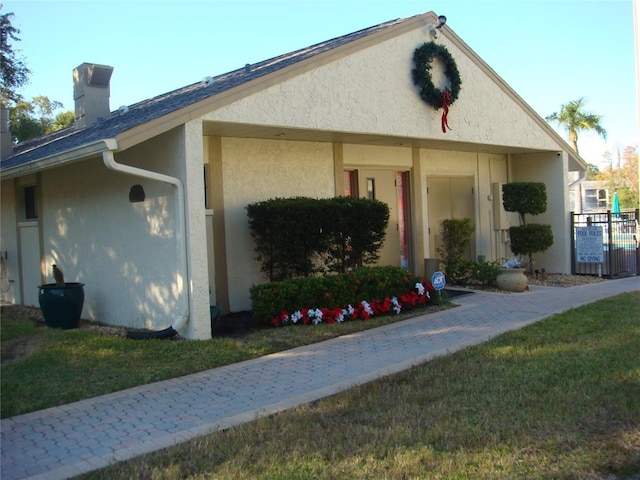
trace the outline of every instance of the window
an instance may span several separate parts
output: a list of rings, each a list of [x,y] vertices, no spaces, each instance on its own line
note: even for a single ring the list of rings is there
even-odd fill
[[[375,178],[367,178],[367,198],[370,200],[375,200]]]
[[[24,199],[23,197],[24,205],[24,220],[33,220],[38,218],[36,204],[36,185],[24,187]]]
[[[585,189],[584,193],[585,197],[585,208],[590,209],[606,209],[607,205],[607,189]]]
[[[209,176],[208,165],[206,164],[205,163],[203,171],[204,179],[204,197],[205,209],[209,209],[211,208],[209,200]]]
[[[358,197],[357,180],[357,171],[344,171],[344,195],[350,197]]]
[[[599,190],[598,191],[598,207],[605,208],[607,207],[607,192],[605,189],[601,189]]]

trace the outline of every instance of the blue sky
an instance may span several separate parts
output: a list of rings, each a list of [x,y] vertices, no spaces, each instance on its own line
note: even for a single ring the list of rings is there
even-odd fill
[[[66,110],[73,110],[72,70],[84,61],[115,66],[111,82],[111,108],[115,109],[243,66],[390,20],[432,11],[448,16],[447,24],[509,84],[542,117],[558,110],[563,103],[582,97],[587,98],[586,110],[604,116],[602,123],[608,133],[607,143],[594,134],[581,134],[579,142],[580,153],[588,162],[603,166],[602,153],[638,144],[638,102],[636,86],[634,33],[632,0],[494,0],[445,0],[427,1],[384,0],[308,0],[266,1],[232,0],[60,1],[0,0],[3,4],[2,13],[14,12],[13,26],[21,30],[21,41],[14,46],[31,71],[30,83],[20,91],[28,99],[40,94],[62,102]]]

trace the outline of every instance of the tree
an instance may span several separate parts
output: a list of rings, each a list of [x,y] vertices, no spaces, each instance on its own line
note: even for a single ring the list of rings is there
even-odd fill
[[[585,98],[582,97],[577,100],[569,102],[561,106],[560,112],[555,112],[545,118],[548,121],[554,121],[565,128],[568,134],[570,143],[575,152],[579,155],[578,144],[578,133],[582,131],[594,131],[605,139],[607,136],[606,130],[599,124],[603,116],[582,111],[585,103]]]
[[[443,244],[436,249],[444,265],[444,269],[448,280],[447,281],[454,284],[462,282],[464,279],[465,273],[462,268],[465,262],[465,256],[471,240],[474,230],[474,226],[470,218],[457,219],[444,219],[440,221],[440,230],[442,237]]]
[[[28,76],[30,72],[22,60],[18,58],[12,46],[12,42],[17,42],[21,40],[17,35],[21,32],[12,25],[13,12],[0,15],[0,77],[1,81],[0,88],[0,106],[6,108],[10,103],[14,103],[21,100],[21,96],[15,90],[24,85],[28,82]],[[2,4],[0,4],[0,12],[2,8]]]
[[[600,173],[599,167],[597,165],[588,163],[587,165],[586,176],[586,180],[590,181],[593,180],[597,180]]]
[[[55,101],[51,101],[47,96],[37,96],[32,99],[32,102],[18,101],[10,111],[9,115],[10,123],[10,130],[13,139],[17,144],[67,127],[73,124],[74,120],[74,113],[70,111],[58,113],[55,117],[53,116],[54,110],[63,107],[62,103]]]
[[[68,110],[68,111],[61,112],[56,115],[54,119],[52,127],[52,131],[57,131],[62,129],[73,125],[75,121],[75,115],[73,111]]]
[[[623,151],[622,157],[623,161],[621,177],[627,190],[626,195],[620,195],[620,204],[622,208],[638,208],[640,205],[640,187],[639,172],[638,149],[637,147],[627,146]]]
[[[616,158],[615,162],[611,152],[606,152],[603,157],[608,161],[608,166],[598,174],[597,180],[606,182],[611,197],[615,191],[618,195],[621,209],[633,209],[638,208],[639,204],[638,161],[638,152],[637,147],[628,146],[623,149],[616,152]]]

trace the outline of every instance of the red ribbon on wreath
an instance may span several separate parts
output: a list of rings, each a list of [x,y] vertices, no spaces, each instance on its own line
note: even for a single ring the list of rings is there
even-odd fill
[[[448,90],[444,90],[441,95],[441,99],[443,111],[442,118],[442,129],[443,133],[446,133],[447,129],[451,130],[448,124],[447,115],[448,117],[449,106],[451,103],[451,92]]]

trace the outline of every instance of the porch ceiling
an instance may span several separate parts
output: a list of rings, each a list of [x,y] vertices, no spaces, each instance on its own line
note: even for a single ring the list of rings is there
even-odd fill
[[[500,154],[513,154],[534,153],[548,150],[464,142],[457,142],[445,139],[431,139],[356,133],[292,128],[288,127],[258,125],[223,122],[212,122],[208,121],[203,123],[203,135],[210,136],[299,141],[340,143],[421,148],[440,150]]]

